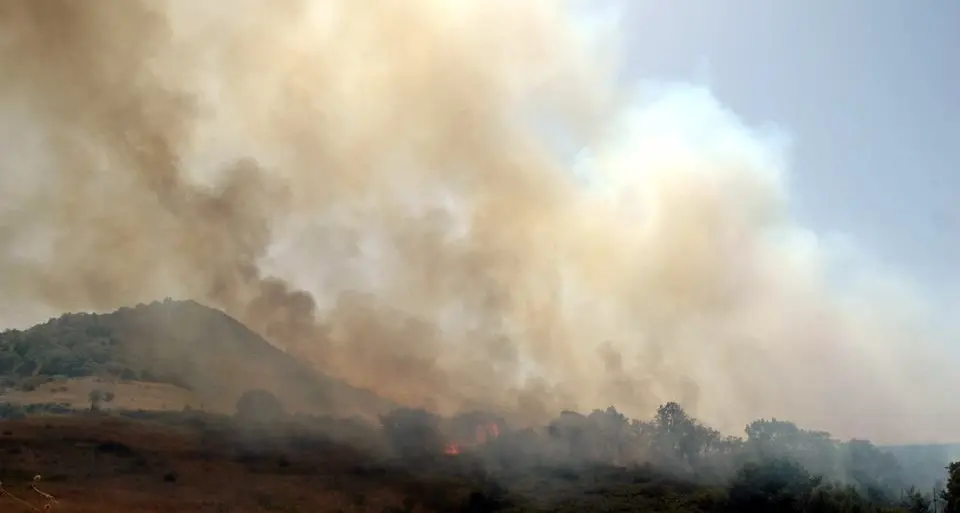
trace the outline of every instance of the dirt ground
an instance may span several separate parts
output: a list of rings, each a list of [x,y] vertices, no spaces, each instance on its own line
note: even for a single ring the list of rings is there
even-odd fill
[[[57,498],[52,511],[96,513],[127,512],[252,512],[256,511],[317,512],[454,511],[441,504],[422,504],[418,497],[456,501],[458,492],[448,484],[431,490],[430,485],[370,465],[369,459],[355,450],[327,442],[300,445],[295,451],[274,450],[250,454],[226,434],[202,433],[188,426],[178,427],[121,418],[91,415],[87,416],[43,417],[0,422],[0,480],[8,495],[0,498],[0,512],[42,510],[47,501],[31,487],[35,475],[43,476],[36,488]]]
[[[21,420],[0,420],[0,480],[7,495],[0,497],[0,513],[43,511],[96,513],[180,512],[435,513],[550,513],[716,512],[726,496],[721,488],[698,485],[660,473],[646,465],[634,466],[540,464],[528,457],[518,459],[513,442],[527,439],[519,434],[511,441],[468,447],[458,453],[412,450],[395,457],[395,437],[363,420],[331,417],[292,416],[269,424],[242,423],[227,415],[196,411],[154,412],[83,412],[30,416]],[[52,495],[57,501],[51,505],[39,492]]]

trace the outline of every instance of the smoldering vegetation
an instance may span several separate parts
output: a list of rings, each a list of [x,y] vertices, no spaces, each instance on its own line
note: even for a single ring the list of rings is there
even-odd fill
[[[790,512],[929,512],[956,501],[951,487],[960,482],[960,467],[953,464],[932,493],[905,484],[905,474],[889,454],[864,441],[837,442],[824,433],[799,429],[791,422],[758,420],[747,427],[744,438],[722,437],[686,414],[677,403],[664,404],[649,421],[629,420],[612,408],[587,415],[564,411],[546,427],[515,429],[492,413],[472,412],[445,419],[422,410],[401,409],[385,414],[376,424],[364,419],[285,413],[282,403],[268,392],[254,389],[239,399],[234,416],[198,411],[65,411],[34,404],[27,419],[8,408],[1,408],[0,465],[7,490],[16,490],[42,470],[46,488],[72,510],[122,511],[163,505],[181,511],[287,511],[428,512],[534,511]]]
[[[890,454],[860,439],[840,442],[826,433],[802,429],[788,421],[758,420],[745,427],[744,437],[725,437],[688,415],[678,403],[665,403],[647,420],[629,419],[612,408],[586,414],[564,411],[545,426],[516,428],[492,412],[473,411],[446,418],[418,409],[399,408],[381,416],[379,421],[286,413],[281,400],[264,390],[252,390],[241,397],[232,416],[199,411],[157,412],[73,413],[74,418],[100,419],[106,428],[85,443],[99,454],[95,469],[106,477],[115,473],[161,478],[177,487],[196,487],[199,476],[171,471],[195,460],[211,466],[225,460],[242,469],[254,479],[319,479],[339,491],[355,511],[562,511],[790,512],[927,511],[947,479],[932,494],[911,486],[909,477]],[[144,428],[164,430],[154,444],[145,437],[130,439],[124,432]],[[370,497],[386,490],[398,497],[396,506],[377,506]],[[62,430],[68,417],[49,416],[44,418]],[[165,447],[175,447],[176,457],[163,453]],[[78,477],[64,474],[57,479],[68,482]]]

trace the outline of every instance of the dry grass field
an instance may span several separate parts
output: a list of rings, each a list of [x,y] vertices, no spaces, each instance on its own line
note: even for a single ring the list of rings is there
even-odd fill
[[[168,410],[179,411],[185,408],[210,409],[191,392],[171,384],[134,381],[107,380],[95,377],[82,377],[80,378],[56,379],[36,386],[33,390],[12,390],[0,393],[0,401],[21,404],[62,404],[74,409],[84,409],[90,406],[89,394],[96,389],[113,394],[112,400],[102,404],[102,409],[139,410]]]

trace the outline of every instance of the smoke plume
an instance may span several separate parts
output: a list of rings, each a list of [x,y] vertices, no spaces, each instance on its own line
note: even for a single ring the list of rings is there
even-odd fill
[[[281,347],[346,381],[408,405],[446,413],[474,407],[497,408],[540,421],[562,409],[614,406],[628,414],[645,417],[661,402],[680,399],[696,416],[734,433],[753,417],[783,417],[844,436],[932,440],[960,429],[956,418],[943,413],[947,385],[922,305],[887,272],[868,273],[862,259],[797,225],[790,215],[782,136],[747,128],[703,90],[692,86],[618,83],[616,30],[589,23],[572,5],[546,0],[363,2],[347,0],[236,0],[232,2],[11,0],[0,3],[0,295],[11,320],[59,310],[104,310],[165,296],[192,297],[225,310]]]

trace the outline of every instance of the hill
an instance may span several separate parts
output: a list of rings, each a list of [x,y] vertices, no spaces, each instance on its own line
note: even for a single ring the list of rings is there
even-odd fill
[[[261,388],[274,392],[290,411],[368,415],[390,409],[393,405],[368,391],[358,389],[318,372],[274,346],[225,313],[192,301],[165,300],[105,314],[83,313],[67,314],[25,330],[10,330],[0,333],[0,375],[8,401],[30,398],[26,393],[43,394],[49,398],[40,402],[57,402],[55,395],[65,389],[86,390],[92,381],[99,380],[105,388],[122,392],[131,385],[137,387],[136,396],[148,397],[151,393],[170,396],[168,407],[199,406],[212,411],[232,412],[236,400],[246,389]]]

